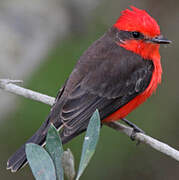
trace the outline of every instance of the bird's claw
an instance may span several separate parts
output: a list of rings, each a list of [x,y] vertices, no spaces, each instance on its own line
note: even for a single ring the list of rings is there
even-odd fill
[[[121,119],[121,120],[131,127],[132,128],[133,128],[132,134],[131,134],[130,138],[133,142],[135,139],[136,133],[141,133],[145,134],[145,132],[136,125],[124,118]],[[140,143],[140,141],[138,141],[137,144],[138,146]]]
[[[137,130],[133,128],[133,130],[130,136],[130,139],[133,141],[137,140],[135,139],[136,135],[136,133],[144,133],[144,131],[137,131],[139,130],[135,131]],[[140,141],[138,139],[136,145],[139,145],[140,143]]]

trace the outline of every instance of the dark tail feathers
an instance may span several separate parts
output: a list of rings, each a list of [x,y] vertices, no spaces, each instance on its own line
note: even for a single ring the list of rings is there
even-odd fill
[[[7,165],[7,169],[11,169],[12,172],[15,172],[25,165],[27,161],[25,151],[25,144],[21,146],[8,160]],[[42,145],[44,144],[49,124],[48,125],[46,121],[37,131],[26,143],[30,143],[31,142],[37,144]]]
[[[17,171],[27,163],[27,161],[25,151],[25,144],[19,148],[8,160],[7,165],[7,169],[9,169],[13,172],[15,172]],[[48,118],[35,134],[25,143],[33,143],[37,144],[42,145],[45,143],[47,131],[50,124],[49,121],[50,118]],[[64,131],[62,130],[61,134],[60,134],[63,145],[64,144],[66,143],[87,129],[85,128],[81,129],[80,129],[74,133],[70,135],[65,135]],[[58,124],[56,128],[60,127],[63,124],[59,123]]]

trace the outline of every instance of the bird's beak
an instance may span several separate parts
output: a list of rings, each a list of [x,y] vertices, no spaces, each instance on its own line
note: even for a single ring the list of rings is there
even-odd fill
[[[164,35],[160,35],[156,37],[151,39],[151,40],[153,43],[162,44],[169,44],[173,41],[167,39],[162,36]]]

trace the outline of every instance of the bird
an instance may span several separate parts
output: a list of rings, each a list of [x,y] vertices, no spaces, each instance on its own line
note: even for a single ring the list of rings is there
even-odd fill
[[[73,70],[58,93],[54,104],[52,107],[48,116],[44,122],[34,135],[9,158],[7,164],[7,169],[11,169],[12,172],[15,172],[25,165],[27,162],[25,151],[25,144],[30,142],[44,146],[48,129],[51,123],[58,129],[61,129],[60,135],[63,145],[86,130],[91,116],[96,109],[98,108],[101,120],[101,124],[108,122],[116,121],[120,119],[125,118],[128,114],[139,106],[155,92],[157,87],[161,83],[162,69],[159,50],[160,44],[169,44],[171,41],[163,37],[160,31],[160,27],[154,18],[148,14],[146,10],[139,9],[133,6],[122,11],[120,16],[114,24],[98,39],[85,51],[79,59]]]

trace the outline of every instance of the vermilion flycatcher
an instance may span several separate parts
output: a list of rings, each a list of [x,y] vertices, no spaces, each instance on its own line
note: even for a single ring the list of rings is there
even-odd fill
[[[95,110],[99,110],[102,122],[114,121],[124,117],[147,99],[156,89],[161,80],[162,70],[159,51],[160,44],[167,44],[171,42],[163,37],[160,33],[160,29],[157,23],[146,11],[131,7],[132,10],[126,9],[122,14],[114,25],[101,37],[88,48],[80,58],[66,82],[59,93],[48,117],[41,127],[39,129],[26,143],[32,142],[41,145],[45,143],[46,136],[50,123],[53,123],[55,127],[59,129],[63,124],[63,129],[60,135],[63,143],[66,143],[73,138],[86,130],[90,118]],[[12,171],[17,171],[26,163],[25,144],[20,149],[9,158],[7,165]]]

